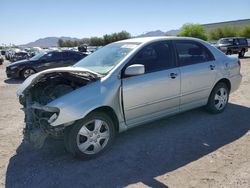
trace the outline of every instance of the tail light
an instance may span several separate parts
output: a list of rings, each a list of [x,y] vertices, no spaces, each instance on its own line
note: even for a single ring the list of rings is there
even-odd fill
[[[241,63],[239,59],[238,62],[238,64],[241,68]]]

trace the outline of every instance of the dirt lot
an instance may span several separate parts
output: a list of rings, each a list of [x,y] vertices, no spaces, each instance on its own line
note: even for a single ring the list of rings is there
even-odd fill
[[[250,53],[249,56],[241,60],[242,66],[243,81],[239,90],[231,95],[230,103],[224,113],[217,115],[212,115],[201,109],[193,110],[182,114],[133,129],[118,136],[112,149],[99,158],[89,161],[80,161],[73,158],[65,151],[62,141],[48,140],[43,149],[36,151],[30,150],[22,141],[23,114],[18,103],[15,93],[21,81],[6,79],[5,70],[6,62],[0,66],[0,181],[1,187],[83,187],[100,187],[104,188],[121,187],[200,187],[250,187],[250,63]]]

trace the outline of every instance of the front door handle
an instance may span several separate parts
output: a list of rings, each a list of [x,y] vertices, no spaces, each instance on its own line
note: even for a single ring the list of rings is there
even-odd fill
[[[176,73],[170,73],[169,76],[170,78],[174,79],[179,75]]]
[[[210,69],[213,70],[215,69],[215,65],[210,65]]]

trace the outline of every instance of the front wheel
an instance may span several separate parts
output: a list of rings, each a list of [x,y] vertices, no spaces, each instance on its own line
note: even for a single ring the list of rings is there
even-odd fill
[[[115,130],[113,122],[111,118],[106,114],[102,112],[93,112],[85,118],[76,122],[71,129],[68,129],[68,132],[65,132],[65,145],[68,151],[69,151],[76,157],[83,159],[90,159],[96,157],[102,153],[110,147],[115,136]]]
[[[36,71],[30,68],[28,68],[24,69],[21,73],[21,78],[25,80],[27,78],[33,74],[37,73],[35,72]]]
[[[222,83],[219,83],[215,86],[210,95],[208,101],[207,106],[206,106],[209,112],[210,111],[212,113],[219,113],[223,112],[227,105],[229,97],[229,90],[226,84],[221,82]]]

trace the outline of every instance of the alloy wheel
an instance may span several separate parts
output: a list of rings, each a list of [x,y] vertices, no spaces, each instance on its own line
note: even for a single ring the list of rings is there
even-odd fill
[[[228,98],[228,94],[226,89],[224,88],[220,88],[215,95],[214,102],[215,107],[217,110],[221,110],[226,106]]]
[[[99,119],[95,119],[83,125],[79,131],[77,135],[77,146],[82,153],[87,154],[95,154],[102,150],[107,144],[109,140],[110,136],[110,130],[108,124],[104,121]]]
[[[27,69],[25,70],[24,71],[23,76],[25,79],[29,77],[30,76],[36,72],[32,69]]]

